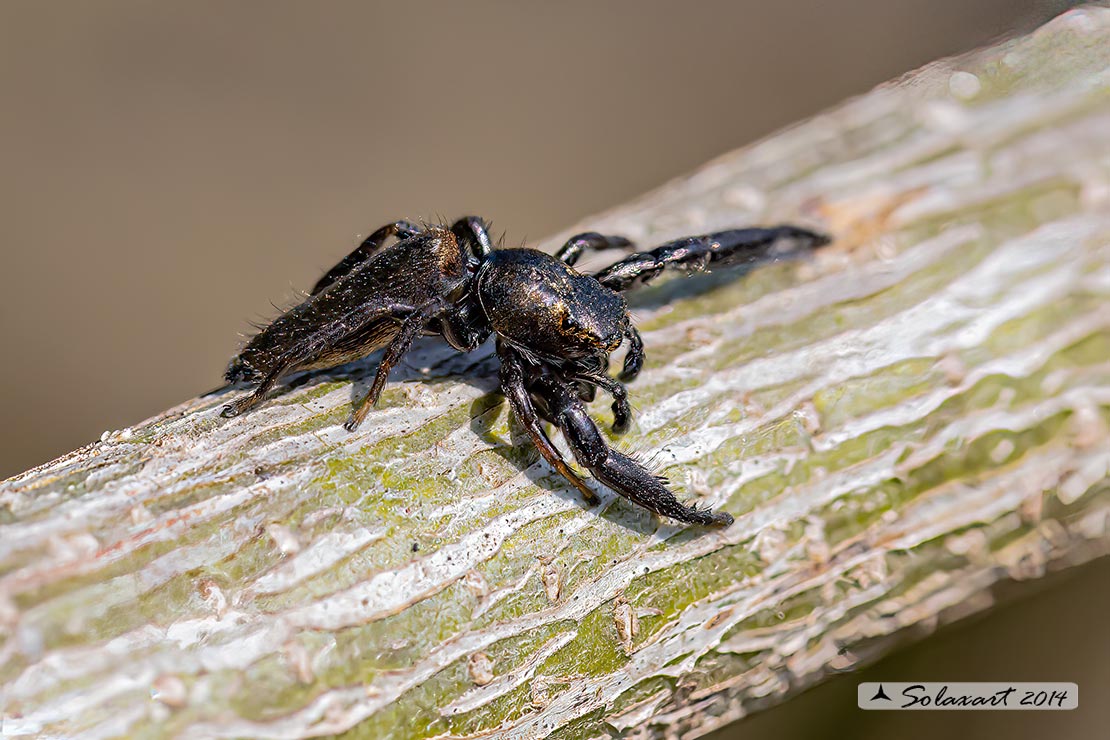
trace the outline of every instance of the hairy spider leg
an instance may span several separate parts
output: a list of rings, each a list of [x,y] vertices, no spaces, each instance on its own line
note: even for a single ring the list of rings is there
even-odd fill
[[[612,409],[614,416],[612,430],[617,433],[623,433],[628,430],[631,420],[631,410],[628,398],[628,391],[622,383],[606,375],[603,369],[597,373],[580,372],[573,368],[568,379],[584,382],[603,389],[613,397]],[[578,399],[589,401],[593,398],[583,398],[583,393],[577,392]]]
[[[321,292],[349,273],[358,265],[371,258],[381,247],[389,237],[394,236],[401,240],[420,234],[422,229],[406,221],[400,220],[381,227],[368,236],[359,246],[328,271],[314,286],[310,295],[315,295]]]
[[[701,236],[686,237],[662,245],[648,252],[636,253],[594,274],[599,282],[615,291],[623,291],[649,282],[670,266],[694,273],[704,270],[711,264],[723,266],[767,262],[828,244],[830,239],[825,235],[795,226],[785,225],[772,228],[748,228],[718,232]]]
[[[221,417],[228,418],[236,416],[251,408],[261,402],[267,393],[276,385],[277,381],[297,363],[299,359],[291,362],[279,364],[263,378],[253,392],[224,405],[221,411]]]
[[[347,431],[354,431],[359,426],[376,403],[384,387],[390,372],[408,350],[430,320],[446,310],[443,300],[435,300],[422,305],[404,318],[397,333],[390,342],[378,366],[375,377],[368,392],[359,402],[344,426]]]
[[[642,369],[645,358],[644,346],[642,337],[636,328],[630,323],[625,337],[629,340],[629,348],[623,362],[622,370],[618,377],[622,382],[631,382],[638,376]]]
[[[587,502],[592,505],[599,502],[597,496],[569,466],[547,436],[540,424],[540,420],[528,389],[522,360],[519,354],[506,343],[499,340],[497,344],[497,352],[501,365],[499,373],[502,390],[518,420],[522,425],[545,460],[560,474],[580,491]]]
[[[488,226],[482,218],[475,216],[467,216],[457,220],[451,227],[451,231],[460,242],[467,245],[471,252],[479,261],[493,250],[492,241],[488,232]]]
[[[540,374],[532,383],[530,389],[542,399],[555,424],[562,430],[579,463],[590,470],[597,479],[624,497],[652,511],[679,521],[708,526],[727,526],[733,523],[733,517],[726,512],[716,512],[682,504],[666,486],[664,480],[655,476],[633,459],[609,447],[594,422],[589,416],[571,383],[551,372]]]
[[[555,254],[555,258],[570,266],[575,264],[586,250],[598,251],[613,248],[625,248],[634,245],[631,241],[624,237],[618,236],[608,236],[595,232],[586,232],[570,237],[567,241]]]

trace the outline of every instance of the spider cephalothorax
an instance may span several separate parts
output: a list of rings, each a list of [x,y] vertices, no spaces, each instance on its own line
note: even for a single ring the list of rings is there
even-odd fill
[[[737,229],[675,240],[647,252],[635,253],[590,276],[572,267],[586,250],[630,247],[623,237],[586,233],[571,238],[554,256],[531,249],[494,249],[482,219],[467,216],[451,225],[418,227],[402,220],[381,228],[321,278],[307,300],[278,317],[258,333],[229,364],[225,380],[257,382],[255,390],[224,407],[223,416],[234,416],[257,404],[281,377],[293,371],[333,367],[386,347],[371,388],[344,426],[354,431],[378,399],[390,371],[420,334],[439,335],[459,351],[472,351],[495,333],[502,389],[512,409],[545,459],[592,503],[597,498],[554,448],[540,423],[543,418],[561,429],[578,462],[618,493],[651,510],[677,520],[706,525],[729,525],[731,515],[682,505],[660,480],[635,460],[609,447],[584,407],[598,387],[613,396],[614,431],[624,432],[632,419],[625,382],[633,380],[644,365],[643,341],[631,322],[622,291],[649,281],[669,266],[693,272],[715,265],[749,264],[825,244],[825,236],[795,226]],[[608,376],[609,355],[626,341],[630,344],[618,379]],[[397,243],[382,248],[392,236]]]

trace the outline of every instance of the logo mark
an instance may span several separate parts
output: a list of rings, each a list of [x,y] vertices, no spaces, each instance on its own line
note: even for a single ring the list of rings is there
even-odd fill
[[[875,695],[871,697],[871,701],[874,701],[880,699],[888,701],[892,701],[890,697],[886,694],[881,683],[880,682],[878,690]]]

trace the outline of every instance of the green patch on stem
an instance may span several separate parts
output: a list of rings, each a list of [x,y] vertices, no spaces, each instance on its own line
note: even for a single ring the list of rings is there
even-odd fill
[[[653,676],[638,683],[622,692],[608,707],[607,715],[611,717],[618,715],[639,703],[653,698],[661,692],[665,692],[669,697],[674,691],[675,680],[667,676]]]
[[[914,358],[889,365],[876,372],[851,378],[819,391],[813,395],[813,403],[819,415],[824,429],[833,429],[852,419],[886,408],[894,407],[941,384],[942,378],[933,359]]]
[[[973,439],[952,439],[932,457],[908,470],[898,479],[887,479],[876,485],[855,490],[822,507],[817,514],[825,523],[827,542],[832,545],[856,535],[878,520],[888,511],[897,511],[924,493],[958,480],[964,485],[974,486],[984,477],[1017,460],[1034,449],[1047,444],[1055,438],[1071,414],[1069,409],[1042,419],[1033,427],[1020,430],[1001,429],[993,430]],[[1007,451],[1004,457],[1000,455],[999,450]]]
[[[635,578],[626,590],[626,597],[634,609],[646,612],[639,620],[639,632],[633,646],[642,645],[676,618],[687,607],[713,594],[730,588],[743,581],[760,573],[765,567],[757,554],[744,546],[738,545],[724,548],[704,557],[673,565],[665,569],[651,572]]]
[[[721,643],[745,633],[781,629],[782,625],[803,620],[824,604],[820,586],[815,586],[758,611],[729,628],[721,637]]]
[[[538,675],[557,676],[587,675],[598,676],[609,674],[626,663],[628,659],[620,646],[613,620],[613,601],[607,601],[585,616],[579,623],[577,637],[553,654],[538,670]]]

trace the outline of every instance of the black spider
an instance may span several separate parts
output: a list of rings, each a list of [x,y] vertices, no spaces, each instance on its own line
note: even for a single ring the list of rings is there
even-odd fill
[[[282,376],[297,370],[328,368],[365,356],[379,347],[387,347],[368,393],[357,406],[344,426],[354,431],[378,399],[390,371],[420,334],[439,335],[459,351],[473,351],[494,332],[503,393],[543,457],[593,504],[598,498],[567,464],[541,427],[541,417],[561,428],[578,462],[616,492],[655,512],[677,520],[705,525],[731,525],[731,515],[682,505],[660,479],[631,458],[609,447],[583,405],[599,387],[613,396],[614,432],[626,431],[631,417],[627,391],[622,382],[633,380],[645,361],[642,339],[630,320],[623,291],[651,280],[669,266],[696,273],[712,264],[727,265],[765,261],[828,243],[826,236],[794,226],[736,229],[671,241],[648,252],[636,253],[590,276],[572,268],[584,251],[632,246],[628,239],[589,232],[572,237],[554,256],[531,249],[494,249],[483,220],[468,216],[449,226],[418,227],[402,220],[380,228],[324,275],[304,302],[283,314],[255,335],[231,362],[225,376],[227,382],[254,381],[258,388],[223,408],[223,416],[235,416],[258,403]],[[609,355],[626,340],[630,343],[618,381],[608,375]],[[384,250],[382,246],[391,236],[399,240]]]

